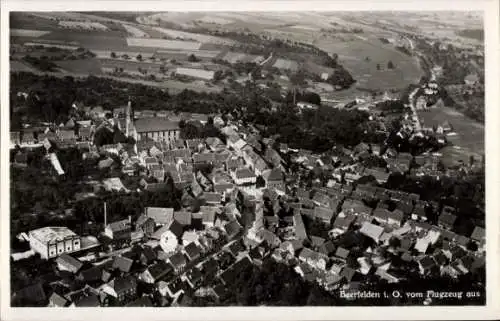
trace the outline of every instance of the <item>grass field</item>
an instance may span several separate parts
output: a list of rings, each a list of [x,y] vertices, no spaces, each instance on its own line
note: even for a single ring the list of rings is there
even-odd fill
[[[150,36],[149,34],[140,29],[128,24],[122,24],[125,29],[127,30],[128,34],[132,36],[132,37],[143,38],[149,38]]]
[[[342,42],[330,42],[323,40],[317,43],[318,47],[330,53],[335,53],[339,55],[339,61],[353,76],[357,81],[356,86],[363,88],[380,90],[395,89],[401,89],[407,87],[409,84],[418,82],[422,74],[423,74],[415,58],[406,55],[396,50],[390,45],[384,45],[378,41],[372,38],[365,41],[360,39],[354,41]],[[387,65],[388,61],[392,61],[396,68],[392,70],[387,69]],[[382,70],[377,70],[377,64],[380,64]],[[368,56],[369,61],[365,60]]]
[[[20,61],[15,60],[11,60],[10,63],[10,71],[13,72],[31,72],[35,69],[34,68]]]
[[[62,69],[67,72],[76,73],[87,73],[92,75],[96,75],[101,74],[101,65],[98,59],[93,58],[93,59],[68,60],[60,61],[55,61],[56,64]]]
[[[161,64],[159,64],[144,62],[128,61],[124,61],[108,59],[103,59],[99,61],[103,68],[123,68],[124,70],[137,71],[139,68],[144,69],[149,71],[147,72],[159,72]]]
[[[18,29],[11,29],[10,32],[10,36],[15,37],[31,37],[36,38],[44,35],[50,33],[50,31],[38,30]]]
[[[143,38],[127,38],[126,41],[129,46],[144,47],[149,47],[167,49],[190,50],[196,50],[200,48],[201,44],[202,43],[190,41],[170,40],[161,39]]]
[[[233,52],[228,52],[221,58],[224,60],[228,61],[228,62],[233,64],[237,62],[260,62],[265,59],[264,58],[263,56],[249,55],[249,54]]]
[[[453,145],[441,151],[445,159],[450,162],[460,159],[467,161],[470,154],[478,156],[484,152],[485,130],[484,125],[469,118],[449,107],[442,107],[419,113],[419,117],[422,119],[425,126],[431,126],[441,124],[445,121],[449,121],[454,131],[457,135],[453,136],[447,136],[447,138]]]

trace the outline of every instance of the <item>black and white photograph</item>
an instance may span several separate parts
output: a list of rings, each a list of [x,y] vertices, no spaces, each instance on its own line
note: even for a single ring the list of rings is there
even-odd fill
[[[8,30],[1,31],[8,40],[8,83],[2,123],[11,142],[1,150],[8,155],[5,211],[9,212],[7,243],[1,254],[8,257],[8,284],[10,297],[2,297],[10,307],[85,308],[128,307],[184,308],[201,307],[378,307],[487,306],[487,261],[496,259],[487,249],[486,173],[493,169],[486,166],[485,14],[484,10],[376,10],[324,10],[234,11],[226,10],[99,10],[9,10]]]

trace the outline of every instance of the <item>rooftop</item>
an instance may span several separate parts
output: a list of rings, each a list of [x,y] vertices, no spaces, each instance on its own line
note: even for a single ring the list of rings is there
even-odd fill
[[[166,131],[179,130],[179,123],[171,121],[165,118],[142,118],[135,121],[135,126],[137,133],[150,132],[157,132]]]
[[[69,237],[73,237],[77,236],[77,234],[65,227],[43,227],[29,232],[30,236],[38,240],[43,243],[59,241],[63,240]]]

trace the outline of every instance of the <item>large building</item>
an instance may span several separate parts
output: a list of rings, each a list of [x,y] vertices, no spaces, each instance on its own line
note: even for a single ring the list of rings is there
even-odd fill
[[[180,135],[180,130],[178,122],[173,122],[166,118],[142,118],[135,121],[135,130],[137,134],[137,141],[144,140],[147,138],[157,141],[172,142],[179,139]]]
[[[29,232],[29,240],[31,249],[39,254],[44,259],[54,258],[64,253],[69,253],[79,251],[81,247],[81,239],[77,234],[65,227],[44,227]]]

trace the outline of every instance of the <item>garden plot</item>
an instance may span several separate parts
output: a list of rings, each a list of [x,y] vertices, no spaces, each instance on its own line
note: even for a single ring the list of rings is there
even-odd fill
[[[71,21],[59,21],[59,26],[63,28],[71,29],[84,30],[94,30],[107,31],[108,27],[98,22],[91,22]]]
[[[137,38],[150,38],[150,35],[140,29],[128,24],[122,24],[123,26],[130,35]]]
[[[201,47],[201,43],[192,41],[168,40],[163,39],[141,38],[126,38],[128,46],[143,47],[150,47],[166,49],[191,50],[197,50]]]
[[[222,59],[232,64],[239,62],[253,62],[258,63],[264,60],[264,56],[249,55],[244,53],[230,52],[229,52],[224,55]]]
[[[49,31],[38,30],[18,29],[11,29],[10,31],[10,35],[14,37],[30,37],[35,38],[40,37],[49,33],[51,32]]]

